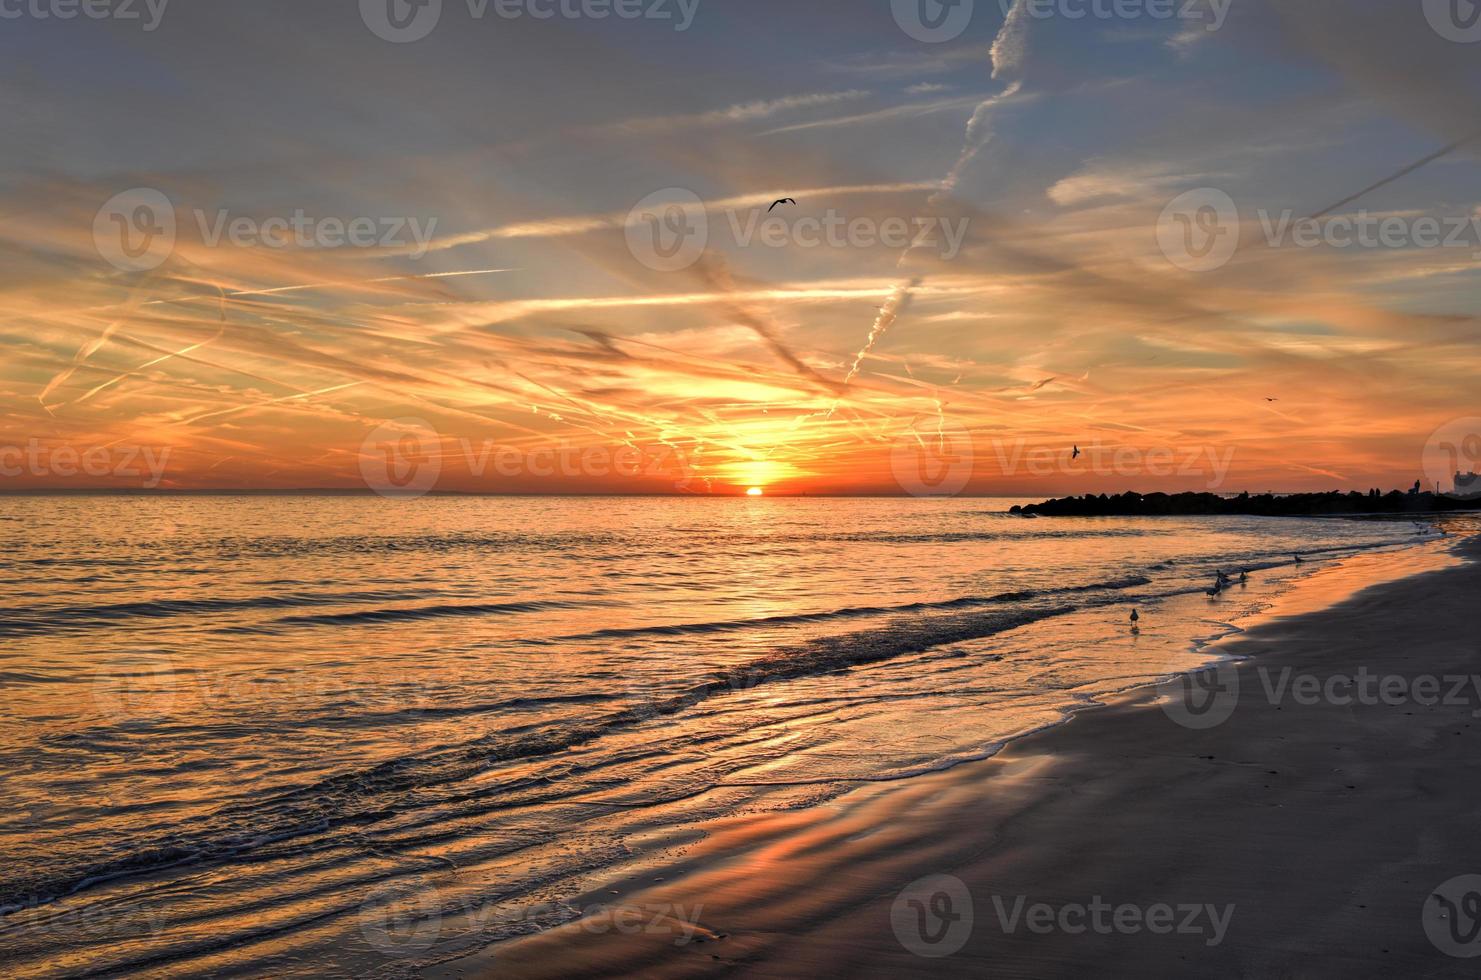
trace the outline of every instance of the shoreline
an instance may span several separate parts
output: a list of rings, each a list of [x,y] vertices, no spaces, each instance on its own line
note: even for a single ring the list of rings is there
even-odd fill
[[[1447,787],[1437,808],[1432,787],[1390,797],[1376,815],[1370,798],[1386,789],[1373,773],[1386,769],[1394,787],[1423,760],[1399,749],[1412,749],[1417,730],[1451,754],[1435,725],[1481,736],[1481,722],[1441,705],[1407,713],[1384,704],[1348,708],[1269,702],[1269,668],[1331,673],[1345,666],[1401,676],[1410,656],[1395,647],[1466,636],[1465,593],[1481,582],[1478,540],[1452,542],[1469,560],[1372,585],[1321,611],[1275,609],[1249,630],[1213,642],[1222,659],[1153,687],[1139,686],[1072,713],[1066,721],[1011,740],[991,758],[897,782],[860,786],[815,809],[727,817],[683,832],[692,840],[682,863],[651,879],[616,881],[586,897],[612,910],[446,961],[430,976],[690,976],[724,972],[755,976],[793,975],[812,969],[861,975],[955,972],[1043,976],[1095,968],[1141,972],[1176,965],[1227,975],[1290,968],[1349,972],[1358,961],[1338,962],[1355,943],[1388,961],[1385,966],[1444,971],[1465,962],[1439,954],[1419,924],[1426,889],[1481,866],[1481,845],[1467,865],[1465,814],[1481,810],[1481,793]],[[1310,839],[1313,831],[1379,849],[1406,836],[1382,831],[1407,817],[1421,831],[1445,825],[1453,870],[1427,883],[1422,873],[1353,910],[1318,886],[1341,878],[1342,851]],[[1030,932],[1014,908],[1093,906],[1101,896],[1109,903],[1232,908],[1218,942],[1187,934]],[[1243,689],[1267,695],[1237,701],[1226,722],[1204,730],[1177,725],[1166,699],[1186,677],[1227,670],[1249,678]],[[909,922],[930,904],[901,889],[925,877],[928,897],[940,901],[940,881],[970,896],[972,927],[960,950],[945,958]],[[1331,730],[1339,710],[1358,714],[1363,774],[1335,787],[1319,761],[1350,761],[1339,744],[1319,760],[1304,743],[1343,741]],[[1318,865],[1300,882],[1256,874],[1262,854],[1276,870],[1301,862]],[[1474,668],[1481,655],[1461,642],[1446,670]],[[1128,856],[1161,836],[1179,842],[1171,862],[1156,845],[1138,861]],[[1411,914],[1401,914],[1394,893],[1417,890]],[[1307,914],[1318,938],[1290,936]],[[1286,953],[1258,954],[1275,935],[1288,944]],[[1327,903],[1296,902],[1315,889]],[[1282,819],[1275,829],[1260,822],[1278,810]],[[1347,623],[1359,620],[1369,627],[1352,636]],[[1344,819],[1359,828],[1342,838]]]

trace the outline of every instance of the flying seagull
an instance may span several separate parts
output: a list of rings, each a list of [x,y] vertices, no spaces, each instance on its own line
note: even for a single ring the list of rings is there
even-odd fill
[[[1082,454],[1080,450],[1076,444],[1073,448],[1072,459],[1076,459]]]
[[[1268,402],[1275,402],[1279,400],[1278,398],[1267,397],[1264,399]]]
[[[788,197],[774,201],[768,209],[768,213],[780,204],[791,204],[795,205],[796,203],[795,199]]]

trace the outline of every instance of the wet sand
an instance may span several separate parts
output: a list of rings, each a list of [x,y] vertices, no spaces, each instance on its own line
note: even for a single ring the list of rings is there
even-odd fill
[[[1473,975],[1479,961],[1442,953],[1452,924],[1466,937],[1470,918],[1442,919],[1436,890],[1459,903],[1466,889],[1441,888],[1452,877],[1481,873],[1481,685],[1481,637],[1476,600],[1481,591],[1481,537],[1458,546],[1464,563],[1375,586],[1321,611],[1276,617],[1221,646],[1237,663],[1126,694],[1065,724],[1016,741],[992,759],[901,782],[866,786],[819,808],[716,820],[673,861],[636,880],[609,882],[577,904],[612,908],[550,931],[448,961],[433,975],[454,977],[741,976],[745,977],[955,975],[1016,977],[1170,975],[1230,976]],[[1481,938],[1454,950],[1481,954]]]

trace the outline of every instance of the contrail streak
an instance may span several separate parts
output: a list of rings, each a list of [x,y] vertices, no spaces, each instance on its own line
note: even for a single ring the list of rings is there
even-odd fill
[[[1313,214],[1311,218],[1319,218],[1331,213],[1342,207],[1355,201],[1378,189],[1398,180],[1431,163],[1481,138],[1481,131],[1446,146],[1405,167],[1393,174]]]
[[[235,297],[275,294],[340,286],[348,286],[428,279],[446,278],[521,271],[515,268],[494,269],[431,273],[418,275],[381,277],[365,280],[342,281],[296,285],[255,290],[245,290],[230,292],[228,296]]]
[[[180,421],[178,425],[191,425],[210,418],[218,418],[286,402],[303,399],[346,389],[365,383],[360,380],[347,383],[262,401],[232,408],[209,412]]]
[[[908,300],[916,280],[911,280],[896,286],[894,290],[881,308],[863,346],[857,354],[843,384],[848,385],[860,371],[862,363],[878,342],[895,322]]]

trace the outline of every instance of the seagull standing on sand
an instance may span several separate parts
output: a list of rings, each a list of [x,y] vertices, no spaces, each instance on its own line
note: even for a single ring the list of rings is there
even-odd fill
[[[1295,554],[1294,559],[1295,563],[1304,563],[1304,561],[1299,554]]]
[[[1217,578],[1213,588],[1209,590],[1206,590],[1206,594],[1211,597],[1217,597],[1222,591],[1222,580],[1217,580]]]
[[[1135,625],[1139,622],[1140,617],[1138,612],[1136,609],[1132,609],[1130,616],[1131,623]]]

